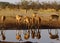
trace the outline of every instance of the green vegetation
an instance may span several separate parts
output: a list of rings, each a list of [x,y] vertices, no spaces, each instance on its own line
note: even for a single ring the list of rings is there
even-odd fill
[[[49,3],[51,2],[41,2],[41,3],[37,1],[38,2],[28,1],[22,1],[20,2],[19,2],[15,4],[7,2],[0,2],[0,16],[3,15],[7,16],[11,16],[20,15],[21,14],[22,15],[26,15],[30,16],[35,12],[37,12],[41,17],[41,13],[43,15],[50,14],[48,15],[55,14],[59,14],[60,16],[60,3],[55,2],[57,1],[53,2]],[[3,12],[4,12],[4,13],[3,14]]]
[[[43,2],[41,3],[37,2],[33,2],[23,1],[17,4],[13,4],[6,2],[0,2],[0,7],[3,8],[7,8],[5,7],[11,8],[15,8],[19,9],[20,8],[28,10],[31,9],[35,10],[44,9],[55,9],[56,11],[60,10],[60,2],[59,5],[56,1],[54,2],[48,3],[50,2]]]

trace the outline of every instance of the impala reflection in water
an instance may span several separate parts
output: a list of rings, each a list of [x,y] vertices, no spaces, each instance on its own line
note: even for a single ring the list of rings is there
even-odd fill
[[[23,42],[28,41],[41,43],[59,43],[60,41],[60,30],[58,29],[37,29],[33,30],[35,29],[31,29],[29,30],[0,30],[0,40],[2,41],[15,42]]]

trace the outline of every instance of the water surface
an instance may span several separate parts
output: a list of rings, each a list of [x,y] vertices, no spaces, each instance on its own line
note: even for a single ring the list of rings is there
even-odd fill
[[[6,38],[7,39],[3,41],[13,42],[20,42],[29,41],[41,43],[59,43],[60,41],[60,30],[58,29],[59,40],[54,39],[50,39],[49,36],[48,29],[41,29],[41,38],[39,39],[35,39],[37,38],[33,39],[31,37],[27,40],[25,40],[23,36],[25,35],[22,33],[21,32],[22,40],[22,41],[17,40],[16,37],[16,30],[4,30]],[[53,35],[54,33],[54,28],[52,31]],[[2,41],[4,40],[1,40],[1,35],[0,38],[1,42]],[[22,30],[25,31],[27,30]]]

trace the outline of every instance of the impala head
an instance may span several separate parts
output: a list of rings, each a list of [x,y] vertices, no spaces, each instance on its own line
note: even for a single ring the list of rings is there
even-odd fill
[[[20,15],[16,15],[16,19],[19,19],[17,18],[21,19],[22,16]]]
[[[20,17],[20,15],[16,15],[16,17]]]
[[[34,17],[36,17],[36,14],[31,15]]]
[[[26,16],[25,15],[24,20],[26,23],[29,23],[29,18],[30,17]]]

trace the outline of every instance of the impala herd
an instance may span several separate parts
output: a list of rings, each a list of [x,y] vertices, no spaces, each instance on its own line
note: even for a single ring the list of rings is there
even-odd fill
[[[29,29],[30,28],[30,29],[36,29],[37,27],[38,29],[41,28],[41,26],[42,24],[41,24],[41,21],[42,21],[41,18],[37,13],[32,14],[32,16],[30,17],[28,16],[17,15],[14,18],[16,22],[16,25],[18,25],[18,27],[23,29],[24,28],[24,29]],[[54,23],[54,21],[58,22],[58,19],[59,19],[59,15],[54,15],[53,13],[50,17],[51,17],[51,19],[49,19],[49,22],[51,22]],[[5,20],[6,20],[6,16],[3,16],[1,18],[2,23],[4,23]],[[50,25],[51,23],[49,24]],[[52,26],[53,26],[53,25]],[[16,27],[17,27],[17,26]]]
[[[41,20],[40,16],[37,16],[39,15],[35,13],[30,17],[26,16],[16,15],[16,17],[15,18],[17,23],[16,24],[20,25],[20,29],[22,27],[23,28],[27,28],[29,30],[25,32],[27,33],[24,33],[24,39],[28,40],[30,37],[31,36],[33,40],[36,36],[37,39],[40,39],[41,38],[41,34],[39,30],[39,29],[41,26]],[[58,32],[57,30],[57,32],[55,31],[56,34],[54,36],[51,32],[51,30],[48,30],[49,35],[51,39],[59,39]],[[21,31],[17,30],[16,33],[17,31],[16,36],[17,41],[18,40],[22,40]],[[6,38],[4,33],[3,32],[2,30],[1,32],[2,40],[5,40]],[[56,19],[57,20],[59,16],[55,15],[54,16],[53,14],[52,19]],[[5,16],[2,16],[1,19],[2,22],[4,22],[6,18]],[[36,30],[37,28],[37,32]],[[29,29],[30,28],[32,29]],[[35,29],[34,30],[34,28],[35,28]],[[31,31],[30,32],[30,30],[31,30]]]
[[[25,28],[23,27],[28,28],[40,28],[41,24],[41,20],[40,16],[36,15],[38,14],[34,14],[30,17],[26,16],[16,15],[15,20],[16,20],[16,24],[21,26],[18,27],[22,28],[20,27]],[[1,19],[2,22],[4,22],[6,18],[5,16],[2,16]]]
[[[39,28],[41,24],[41,19],[37,14],[33,14],[32,17],[25,16],[23,17],[19,15],[20,16],[16,15],[16,19],[18,23],[24,23],[27,29],[28,28]],[[25,19],[22,19],[23,18]]]

